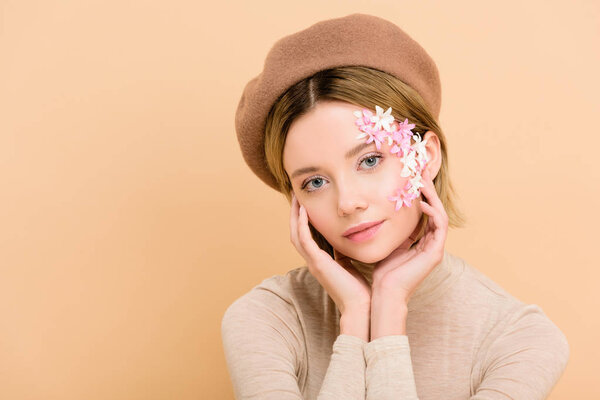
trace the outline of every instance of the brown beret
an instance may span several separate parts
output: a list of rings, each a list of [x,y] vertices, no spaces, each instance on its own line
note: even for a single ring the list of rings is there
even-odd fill
[[[342,17],[318,22],[305,29],[279,39],[272,47],[266,57],[262,72],[247,83],[240,99],[235,116],[235,128],[244,159],[253,172],[262,180],[274,189],[279,190],[275,179],[268,169],[264,151],[265,128],[267,115],[275,102],[289,87],[319,71],[335,67],[348,65],[371,67],[388,73],[396,77],[417,91],[429,107],[433,115],[438,119],[441,103],[441,85],[437,68],[433,60],[421,46],[396,25],[382,18],[364,14],[356,13]]]

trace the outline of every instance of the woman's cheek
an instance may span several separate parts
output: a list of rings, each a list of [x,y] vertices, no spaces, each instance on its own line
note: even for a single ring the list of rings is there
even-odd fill
[[[403,177],[400,175],[402,167],[402,162],[398,159],[395,164],[394,168],[390,168],[389,171],[386,171],[386,176],[384,184],[379,186],[383,192],[379,193],[380,197],[385,198],[391,204],[395,206],[394,202],[388,199],[388,198],[396,195],[398,190],[402,190],[406,185],[410,177]]]
[[[324,236],[327,234],[326,227],[330,225],[326,223],[324,216],[319,212],[319,207],[316,207],[310,211],[307,210],[308,221],[310,222],[312,226]]]

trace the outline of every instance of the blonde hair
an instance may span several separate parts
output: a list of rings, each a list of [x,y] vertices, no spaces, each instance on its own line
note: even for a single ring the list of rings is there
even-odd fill
[[[448,216],[448,225],[452,228],[463,228],[467,219],[456,205],[456,194],[450,179],[446,139],[440,126],[419,94],[409,86],[390,74],[373,68],[358,66],[344,66],[321,71],[296,83],[278,98],[267,116],[264,147],[268,168],[277,180],[279,191],[283,193],[291,205],[293,187],[283,165],[283,151],[287,135],[292,122],[316,106],[320,100],[337,100],[372,109],[378,104],[385,108],[392,107],[392,114],[397,121],[404,121],[407,117],[409,122],[415,124],[414,133],[418,132],[422,138],[426,131],[433,131],[440,140],[442,160],[440,169],[434,180],[435,188]],[[321,234],[309,223],[312,236],[316,243],[333,257],[333,248]],[[422,235],[427,223],[427,214],[423,213],[420,222],[420,230],[414,245]]]

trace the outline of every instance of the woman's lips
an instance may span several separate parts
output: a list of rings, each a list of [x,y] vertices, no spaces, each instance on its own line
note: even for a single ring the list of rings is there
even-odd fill
[[[371,226],[371,227],[361,231],[351,234],[347,236],[346,237],[354,242],[362,242],[367,240],[373,237],[378,231],[382,225],[384,221],[383,221],[378,224]]]

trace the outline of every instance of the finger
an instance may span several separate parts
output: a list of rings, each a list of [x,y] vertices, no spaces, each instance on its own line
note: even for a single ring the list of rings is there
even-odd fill
[[[426,168],[422,175],[422,180],[423,186],[420,191],[425,195],[430,204],[438,208],[441,204],[441,201],[438,196],[435,187],[431,178],[430,173]]]
[[[435,215],[438,213],[437,209],[430,204],[424,200],[420,200],[420,206],[423,212],[429,216],[428,223],[429,224],[430,224],[433,217]]]
[[[427,220],[423,235],[422,234],[421,240],[421,244],[431,240],[432,236],[432,234],[435,228],[432,216],[428,214]],[[426,207],[428,206],[432,208],[431,206],[427,204]]]
[[[434,250],[442,250],[444,245],[445,239],[447,232],[446,223],[439,211],[429,204],[421,200],[423,211],[428,214],[429,218],[428,217],[427,231],[425,235],[424,234],[423,248]]]
[[[440,211],[431,205],[424,201],[421,201],[421,205],[423,212],[428,215],[428,219],[427,228],[429,232],[433,235],[439,230],[443,228],[444,224],[443,219],[440,213]]]
[[[292,243],[296,246],[298,243],[298,202],[294,195],[292,199],[290,214],[290,239]]]
[[[433,198],[439,198],[435,190],[435,186],[431,177],[430,170],[424,169],[421,177],[421,181],[424,185],[421,190],[423,194],[427,196],[428,201],[433,204]]]
[[[424,235],[425,236],[431,237],[435,236],[437,230],[441,229],[443,226],[443,222],[441,219],[440,212],[434,207],[425,201],[421,200],[420,204],[422,209],[424,213],[428,215],[427,222],[426,231]]]
[[[292,212],[291,229],[291,239],[294,246],[301,256],[306,260],[308,265],[312,259],[308,257],[305,247],[301,242],[300,237],[300,233],[302,222],[300,219],[301,217],[301,212],[304,208],[300,204],[296,198],[293,199],[294,204],[294,208]]]
[[[312,237],[308,224],[308,218],[307,213],[304,207],[300,206],[298,234],[298,240],[303,249],[307,254],[310,260],[316,259],[320,249]]]
[[[424,185],[421,189],[421,191],[426,197],[429,205],[433,206],[441,215],[443,219],[447,219],[447,214],[444,207],[442,202],[438,195],[432,180],[429,177],[429,171],[425,169],[423,177],[423,183]]]

